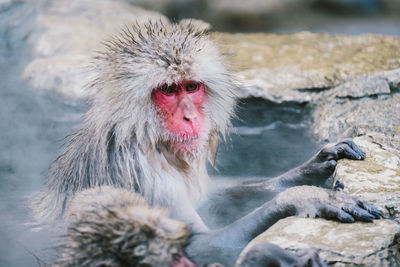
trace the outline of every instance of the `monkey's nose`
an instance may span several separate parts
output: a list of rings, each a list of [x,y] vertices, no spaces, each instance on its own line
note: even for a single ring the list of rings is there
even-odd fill
[[[183,117],[184,121],[189,122],[191,121],[191,119],[185,116],[184,115],[184,119]]]

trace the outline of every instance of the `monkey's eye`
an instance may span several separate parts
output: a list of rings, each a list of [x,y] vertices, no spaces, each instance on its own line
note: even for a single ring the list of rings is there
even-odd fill
[[[174,253],[172,256],[174,262],[179,262],[181,258],[182,255],[179,253]]]
[[[137,245],[139,246],[135,247],[134,251],[134,255],[137,256],[144,256],[147,252],[147,246],[143,244],[140,244],[142,245]]]
[[[164,94],[169,95],[170,95],[177,92],[177,88],[176,85],[172,85],[168,86],[169,85],[163,85],[165,86],[161,87],[161,90]]]
[[[188,92],[192,92],[197,90],[198,86],[198,84],[196,83],[190,83],[186,85],[186,91]]]

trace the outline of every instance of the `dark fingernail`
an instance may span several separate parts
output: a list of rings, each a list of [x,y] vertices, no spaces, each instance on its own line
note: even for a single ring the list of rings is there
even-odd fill
[[[362,221],[367,222],[371,222],[373,221],[375,217],[371,214],[366,214],[360,217],[361,222]]]
[[[351,216],[352,215],[346,214],[344,215],[339,219],[343,222],[348,223],[352,223],[356,220]]]
[[[371,213],[378,219],[382,217],[383,216],[383,212],[375,208],[372,208]]]

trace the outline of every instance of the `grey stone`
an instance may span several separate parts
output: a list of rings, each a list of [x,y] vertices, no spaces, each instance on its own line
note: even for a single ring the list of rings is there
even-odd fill
[[[366,96],[371,96],[383,94],[390,94],[391,92],[389,85],[386,79],[382,77],[370,76],[359,76],[358,78],[348,82],[341,85],[336,88],[337,92],[335,96],[345,98],[345,97],[352,98],[360,98]]]
[[[240,266],[240,261],[251,247],[260,242],[269,242],[275,244],[291,251],[295,254],[306,249],[316,249],[323,260],[335,267],[344,266],[398,266],[399,250],[399,243],[400,225],[394,221],[388,220],[377,220],[372,223],[361,223],[345,224],[319,219],[289,217],[282,220],[275,224],[267,231],[255,238],[245,249],[239,257],[237,266]]]
[[[374,98],[369,97],[357,99],[340,99],[334,96],[336,92],[332,91],[331,94],[318,104],[313,114],[313,123],[312,128],[313,132],[319,139],[326,140],[333,142],[342,138],[351,137],[373,133],[384,134],[384,142],[380,135],[375,135],[376,138],[381,138],[381,141],[390,146],[400,148],[400,94],[396,93],[389,95],[379,95]]]
[[[339,161],[335,172],[334,179],[343,181],[345,185],[345,191],[353,195],[355,195],[377,205],[385,212],[385,216],[395,219],[400,223],[400,215],[399,211],[400,207],[400,152],[399,147],[395,148],[386,144],[384,139],[380,139],[376,134],[371,133],[364,136],[354,138],[354,140],[366,154],[366,159],[362,161],[344,160]]]
[[[364,93],[354,90],[349,94],[362,95],[388,93],[388,88],[384,83],[384,79],[390,80],[393,87],[399,84],[399,75],[396,69],[400,69],[400,38],[368,34],[357,36],[318,34],[303,32],[294,34],[231,34],[215,33],[214,37],[221,45],[234,71],[239,85],[242,89],[242,96],[253,96],[262,97],[277,102],[287,101],[306,102],[312,101],[317,102],[325,96],[317,93],[349,82],[355,82],[359,80],[356,85],[363,88]],[[379,86],[378,92],[372,85],[367,89],[363,87],[365,76]],[[345,90],[342,95],[346,95]]]

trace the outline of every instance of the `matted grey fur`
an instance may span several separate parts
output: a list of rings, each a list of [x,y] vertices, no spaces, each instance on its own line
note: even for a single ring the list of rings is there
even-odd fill
[[[69,223],[67,236],[62,245],[58,247],[59,253],[54,266],[139,266],[170,267],[174,262],[179,261],[182,255],[183,248],[189,240],[189,229],[187,224],[167,217],[166,210],[149,207],[145,200],[138,195],[127,191],[106,186],[104,187],[97,187],[79,192],[72,201],[67,213]]]
[[[139,193],[152,205],[168,207],[172,215],[181,219],[178,214],[189,214],[181,211],[195,206],[207,190],[209,179],[206,169],[206,161],[215,158],[220,134],[224,135],[229,127],[235,104],[235,86],[228,72],[218,48],[203,29],[187,22],[180,24],[167,24],[160,21],[127,27],[119,36],[105,43],[105,50],[94,59],[93,68],[94,79],[89,87],[92,91],[91,106],[80,129],[70,136],[62,153],[48,169],[46,188],[35,197],[32,204],[36,219],[40,222],[46,222],[63,216],[76,192],[96,186],[107,185],[124,188]],[[183,80],[190,80],[205,83],[207,97],[204,108],[207,124],[205,136],[207,145],[197,153],[177,153],[170,148],[169,143],[176,140],[166,130],[161,116],[152,100],[152,94],[154,89],[164,84],[172,84]],[[182,203],[178,208],[175,204],[183,199],[188,199],[189,204]]]

